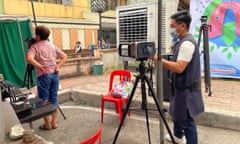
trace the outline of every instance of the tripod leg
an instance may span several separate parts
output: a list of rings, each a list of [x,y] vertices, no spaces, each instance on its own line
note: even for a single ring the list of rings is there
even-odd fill
[[[144,79],[141,79],[141,85],[142,99],[142,109],[145,110],[146,119],[146,123],[148,135],[149,144],[151,144],[151,139],[150,135],[149,122],[148,110],[147,106],[146,91],[145,83]],[[150,93],[152,94],[151,91]]]
[[[32,72],[28,71],[28,78],[27,83],[27,87],[29,90],[31,86],[30,85],[30,81],[31,77],[30,73]]]
[[[200,46],[202,34],[202,27],[200,27],[198,39],[198,47],[200,50]]]
[[[29,79],[30,83],[29,81],[29,87],[30,89],[33,85],[33,74],[32,67],[29,73],[30,73],[30,81]]]
[[[137,76],[135,82],[131,93],[129,97],[129,100],[126,106],[126,109],[124,111],[123,117],[120,123],[116,134],[115,135],[114,139],[113,144],[115,144],[117,140],[119,134],[122,126],[126,117],[127,114],[132,101],[132,99],[134,95],[135,89],[136,91],[137,84],[140,78],[141,77]]]
[[[211,82],[210,78],[211,80],[210,73],[210,63],[209,48],[208,34],[208,30],[207,26],[204,27],[207,27],[203,30],[203,34],[204,48],[204,68],[205,84],[205,91],[208,92],[209,96],[211,96]]]
[[[59,107],[61,106],[58,106],[58,110],[59,110],[64,119],[66,119],[66,118],[61,108]]]
[[[170,129],[164,116],[160,107],[159,101],[158,101],[154,92],[153,87],[151,87],[151,83],[150,83],[149,79],[148,79],[145,77],[146,80],[149,88],[150,90],[153,95],[152,96],[157,107],[159,113],[161,117],[168,132],[173,143],[173,144],[177,144],[176,143]]]
[[[22,87],[24,87],[27,79],[28,73],[28,69],[29,65],[28,67],[29,63],[26,68],[26,69],[23,82],[22,85]]]
[[[149,144],[151,144],[150,130],[149,127],[149,122],[148,109],[147,108],[145,109],[146,121],[147,130],[148,134]]]

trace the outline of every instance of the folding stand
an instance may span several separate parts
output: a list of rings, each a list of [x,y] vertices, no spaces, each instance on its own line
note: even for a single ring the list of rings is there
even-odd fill
[[[140,79],[141,81],[142,101],[142,110],[145,110],[146,120],[147,129],[148,133],[148,138],[150,144],[151,142],[149,126],[149,121],[147,104],[146,93],[145,82],[147,82],[148,88],[149,88],[155,103],[157,107],[158,113],[159,111],[160,116],[162,119],[168,132],[173,143],[173,144],[177,144],[176,143],[171,132],[169,127],[164,116],[160,107],[159,101],[158,101],[153,89],[152,85],[150,81],[146,75],[145,76],[145,71],[146,69],[143,60],[141,60],[141,62],[139,65],[139,69],[140,73],[136,78],[132,91],[129,97],[129,101],[128,102],[125,110],[124,111],[123,117],[120,124],[119,125],[117,132],[114,139],[113,144],[117,143],[116,142],[121,129],[122,125],[123,124],[130,107],[137,85]]]
[[[208,96],[211,96],[212,92],[211,90],[211,86],[210,69],[210,65],[209,60],[210,62],[209,49],[209,42],[208,33],[209,29],[211,32],[211,25],[207,25],[206,23],[207,19],[207,16],[202,16],[200,20],[201,20],[202,24],[201,24],[199,33],[198,42],[198,47],[199,49],[201,40],[202,36],[202,32],[203,34],[203,51],[202,51],[204,59],[204,76],[205,88],[205,92],[208,92]]]

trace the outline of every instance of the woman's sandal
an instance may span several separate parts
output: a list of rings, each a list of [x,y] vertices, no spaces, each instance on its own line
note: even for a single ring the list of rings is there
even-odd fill
[[[49,128],[44,124],[42,125],[40,125],[39,128],[41,130],[51,130],[53,128]]]
[[[58,128],[57,124],[53,125],[55,124],[52,124],[52,129],[57,129]]]

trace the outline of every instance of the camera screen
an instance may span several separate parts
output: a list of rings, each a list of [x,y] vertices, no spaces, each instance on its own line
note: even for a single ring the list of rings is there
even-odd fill
[[[138,43],[137,57],[140,58],[147,58],[153,56],[155,53],[155,47],[153,42],[140,42],[142,43]]]
[[[145,54],[149,54],[150,49],[151,51],[151,46],[146,45],[148,46],[143,47],[143,53]]]

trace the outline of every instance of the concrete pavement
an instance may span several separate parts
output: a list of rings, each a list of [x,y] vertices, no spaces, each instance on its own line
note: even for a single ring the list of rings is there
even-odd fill
[[[236,130],[240,131],[240,124],[239,126],[240,118],[240,97],[238,96],[240,92],[239,86],[240,82],[238,79],[213,78],[211,81],[212,85],[212,95],[210,98],[205,91],[204,82],[202,85],[203,96],[205,107],[205,113],[199,116],[197,120],[198,124],[214,127]],[[65,102],[68,96],[70,91],[70,98],[83,104],[87,104],[91,106],[99,107],[101,100],[101,95],[105,94],[108,90],[109,73],[106,73],[102,75],[92,75],[82,76],[71,78],[61,80],[61,84],[62,90],[61,88],[60,94],[68,94],[64,96],[60,96],[60,98],[65,98]],[[140,105],[138,104],[141,103],[141,94],[140,87],[138,87],[133,98],[134,104]],[[152,97],[147,97],[149,107],[154,107],[155,105]],[[168,109],[168,102],[164,102],[164,106]]]
[[[112,144],[118,128],[119,124],[119,119],[115,112],[111,110],[105,110],[105,117],[104,122],[105,123],[101,124],[100,115],[100,109],[97,107],[89,107],[78,105],[74,102],[67,102],[63,104],[62,103],[61,107],[65,114],[67,118],[65,121],[60,115],[58,122],[59,128],[49,131],[43,131],[38,129],[38,125],[42,124],[42,120],[35,121],[33,128],[36,133],[44,138],[57,144],[79,144],[81,140],[85,139],[94,133],[101,126],[103,127],[102,144]],[[130,117],[126,117],[125,124],[122,128],[120,132],[116,144],[145,144],[149,143],[146,124],[145,116],[136,114],[132,114]],[[199,144],[238,144],[240,140],[240,132],[236,131],[208,127],[199,125],[198,128],[198,132]],[[159,122],[157,118],[150,117],[150,136],[152,144],[160,144],[159,127]],[[172,127],[172,122],[168,121],[169,126]],[[29,127],[26,124],[25,127]],[[165,129],[165,133],[167,132]]]
[[[104,124],[102,125],[100,121],[100,113],[101,95],[107,93],[108,88],[109,73],[104,73],[106,74],[96,76],[94,75],[81,76],[72,78],[62,79],[61,82],[61,89],[59,93],[61,105],[63,111],[67,118],[65,121],[59,114],[59,128],[55,130],[45,132],[38,130],[38,126],[43,122],[40,120],[34,122],[34,131],[48,140],[51,140],[58,144],[73,144],[78,143],[83,139],[95,132],[99,126],[103,126],[104,130],[103,133],[103,143],[112,143],[112,141],[119,123],[118,115],[115,113],[111,104],[110,104],[105,107],[110,109],[106,111],[104,119]],[[212,79],[212,89],[213,93],[212,97],[208,97],[204,92],[204,99],[206,110],[206,112],[199,116],[197,119],[199,135],[199,144],[234,144],[239,143],[240,139],[240,124],[239,126],[240,118],[239,116],[240,112],[240,98],[238,98],[239,88],[238,89],[239,80],[233,79]],[[128,143],[139,144],[148,143],[144,112],[133,112],[133,114],[127,118],[123,129],[122,129],[117,143],[122,144]],[[152,143],[159,143],[158,113],[154,112],[149,112],[151,117],[150,122],[151,135]],[[136,92],[136,96],[134,95],[132,106],[139,106],[141,103],[141,97],[139,87]],[[148,108],[155,108],[152,98],[148,96]],[[168,103],[164,101],[164,106],[168,108]],[[171,120],[168,121],[171,128]]]

